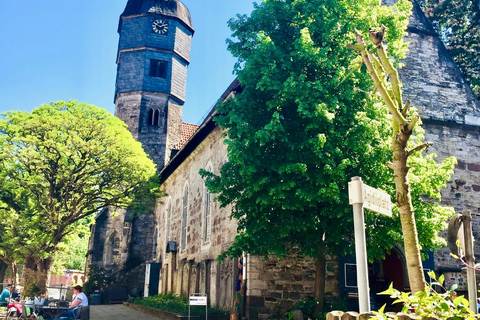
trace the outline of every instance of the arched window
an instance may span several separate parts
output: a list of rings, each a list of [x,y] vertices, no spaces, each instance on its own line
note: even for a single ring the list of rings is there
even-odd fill
[[[205,198],[204,209],[203,230],[203,237],[204,243],[210,243],[211,233],[211,194],[207,186],[205,186]],[[211,165],[207,171],[212,172],[212,168]]]
[[[153,117],[154,119],[154,110],[152,109],[150,109],[148,113],[148,125],[152,125],[154,120]]]
[[[114,255],[118,255],[120,244],[120,239],[119,239],[116,231],[110,235],[106,242],[105,251],[105,255],[104,260],[106,264],[110,264],[114,262]]]
[[[153,259],[156,259],[157,252],[158,240],[158,228],[155,228],[154,242],[152,256]]]
[[[187,230],[188,210],[188,199],[189,193],[188,186],[185,187],[183,202],[182,226],[181,231],[181,247],[182,251],[186,251],[187,234]]]
[[[153,124],[154,126],[158,126],[159,124],[160,113],[159,110],[155,110],[153,120]]]
[[[167,208],[166,217],[165,225],[166,227],[165,233],[166,235],[166,242],[170,241],[170,237],[171,219],[171,210],[172,210],[171,206],[171,202],[169,202],[169,204]]]

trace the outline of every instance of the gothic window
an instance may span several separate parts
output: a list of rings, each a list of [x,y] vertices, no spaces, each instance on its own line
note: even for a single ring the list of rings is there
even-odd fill
[[[160,111],[158,110],[150,109],[148,113],[148,125],[153,126],[157,126],[159,125],[160,117]]]
[[[155,228],[154,242],[152,256],[153,259],[156,259],[157,248],[158,242],[158,228]]]
[[[158,126],[159,122],[160,113],[159,110],[155,110],[153,120],[153,124],[154,126]]]
[[[110,264],[114,262],[115,258],[119,255],[120,244],[120,240],[117,234],[117,232],[115,232],[107,239],[105,249],[105,255],[104,260],[106,264]]]
[[[148,125],[152,125],[153,124],[154,110],[152,109],[150,109],[148,113]]]
[[[163,78],[163,79],[167,78],[167,72],[168,62],[162,60],[150,59],[150,68],[149,75],[150,77],[154,77]]]
[[[203,237],[204,243],[210,243],[211,233],[211,194],[207,186],[205,186],[205,198],[204,211],[203,232]],[[211,167],[206,171],[212,172],[212,167]]]
[[[185,187],[183,202],[183,214],[182,218],[181,239],[181,247],[182,251],[185,251],[186,247],[187,237],[187,230],[188,210],[188,186]]]
[[[170,226],[171,218],[171,204],[170,202],[167,208],[166,217],[166,224],[165,222],[166,228],[165,232],[166,234],[166,242],[170,241],[170,232],[171,224]]]

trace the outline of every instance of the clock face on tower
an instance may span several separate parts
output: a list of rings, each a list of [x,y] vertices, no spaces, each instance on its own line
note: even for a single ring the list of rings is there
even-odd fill
[[[160,19],[153,21],[152,28],[153,32],[157,33],[158,34],[166,34],[168,31],[168,22]]]

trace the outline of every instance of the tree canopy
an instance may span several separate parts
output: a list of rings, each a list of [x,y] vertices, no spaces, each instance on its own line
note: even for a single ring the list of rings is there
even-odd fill
[[[15,111],[4,113],[0,124],[0,212],[3,218],[11,219],[4,228],[11,233],[3,233],[1,237],[7,237],[6,241],[1,241],[1,247],[6,246],[5,250],[15,249],[15,255],[25,257],[27,261],[27,267],[32,265],[41,270],[50,268],[50,265],[40,265],[43,260],[51,258],[61,240],[75,229],[87,217],[97,213],[100,209],[111,206],[125,208],[135,208],[136,213],[151,208],[157,195],[156,167],[143,150],[140,143],[134,139],[122,121],[102,109],[85,103],[59,101],[36,108],[31,113]]]
[[[367,74],[358,70],[362,63],[356,52],[346,47],[355,41],[354,28],[367,32],[370,26],[386,25],[389,31],[387,38],[391,55],[398,60],[404,57],[406,46],[402,39],[407,26],[411,8],[410,1],[400,0],[393,6],[381,6],[379,1],[267,0],[256,6],[251,16],[241,15],[229,22],[234,39],[228,41],[228,48],[237,59],[236,70],[244,91],[217,108],[217,122],[224,129],[228,148],[228,159],[218,176],[204,172],[208,185],[222,205],[233,205],[232,217],[238,220],[238,234],[227,254],[237,256],[244,252],[259,255],[275,254],[279,256],[287,254],[292,247],[298,247],[302,253],[317,259],[317,286],[322,286],[325,254],[343,254],[349,251],[353,235],[352,209],[349,205],[347,186],[352,176],[360,176],[370,186],[383,188],[394,194],[393,175],[385,164],[392,158],[388,141],[392,131],[387,110],[379,98],[373,92],[373,83]],[[367,221],[374,224],[368,228],[371,247],[370,258],[381,258],[401,237],[398,215],[392,220],[370,214]],[[414,199],[420,201],[420,193],[437,194],[451,172],[452,162],[437,167],[431,157],[423,161],[428,175],[419,179]],[[416,213],[424,218],[421,228],[429,228],[428,235],[435,234],[444,224],[446,216],[433,223],[428,217],[441,215],[434,204],[424,206]],[[428,248],[438,245],[438,237],[421,239]],[[321,305],[321,288],[315,294]],[[429,181],[429,175],[437,177]]]

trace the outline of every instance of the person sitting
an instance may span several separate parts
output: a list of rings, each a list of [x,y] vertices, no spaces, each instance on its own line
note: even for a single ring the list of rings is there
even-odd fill
[[[15,291],[13,291],[11,298],[17,301],[17,302],[20,301],[21,293],[21,291],[22,287],[17,287]]]
[[[38,305],[37,306],[41,305],[45,305],[46,300],[45,296],[46,297],[45,293],[41,293],[40,295],[34,298],[34,305]]]
[[[10,299],[11,289],[12,291],[12,284],[8,284],[3,290],[0,295],[0,306],[7,306],[8,303]]]
[[[68,310],[62,312],[60,316],[63,317],[67,317],[73,319],[77,319],[80,313],[80,311],[81,307],[85,307],[88,306],[88,299],[86,295],[82,292],[82,287],[78,285],[74,287],[74,294],[72,298],[72,301],[69,306]]]
[[[37,315],[42,315],[43,311],[44,310],[40,307],[46,305],[48,301],[45,298],[45,293],[41,293],[41,294],[26,302],[25,305],[30,307],[34,310]]]

